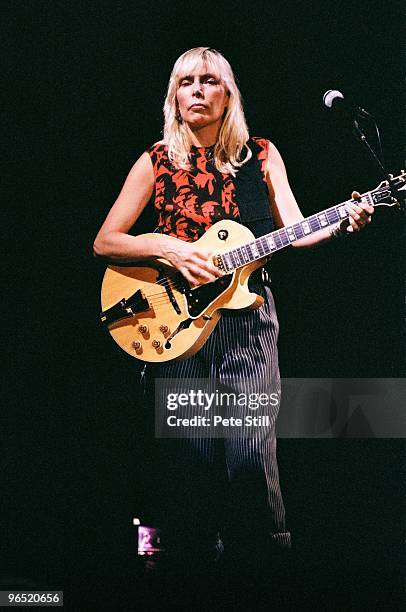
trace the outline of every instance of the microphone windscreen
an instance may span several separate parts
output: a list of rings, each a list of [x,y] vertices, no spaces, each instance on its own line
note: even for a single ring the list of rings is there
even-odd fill
[[[344,96],[343,95],[340,91],[336,90],[328,90],[323,96],[323,103],[326,107],[331,109],[335,101],[339,99],[344,100]]]

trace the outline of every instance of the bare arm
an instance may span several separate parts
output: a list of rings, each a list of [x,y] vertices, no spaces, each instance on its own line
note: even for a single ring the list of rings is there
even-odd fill
[[[144,260],[153,260],[157,258],[164,258],[180,271],[192,285],[214,280],[222,274],[214,265],[209,258],[209,254],[188,243],[173,237],[159,234],[144,234],[137,236],[132,236],[127,233],[137,220],[152,196],[154,188],[154,174],[151,160],[148,153],[144,153],[133,166],[118,197],[113,205],[96,237],[93,247],[94,254],[99,257],[104,257],[117,262]]]
[[[152,164],[148,154],[144,153],[138,160],[131,169],[122,188],[120,193],[108,214],[94,241],[93,249],[96,256],[104,257],[115,260],[134,260],[162,256],[159,247],[159,241],[151,241],[142,236],[130,236],[128,232],[140,216],[152,195],[154,187],[154,178]]]
[[[289,184],[284,163],[280,154],[276,147],[271,143],[269,149],[267,164],[267,182],[273,216],[277,227],[282,227],[294,224],[304,219]],[[347,231],[352,232],[356,232],[371,221],[371,215],[374,209],[366,204],[351,204],[348,208],[350,222]],[[319,231],[294,242],[292,246],[299,247],[309,247],[327,240],[331,238],[330,229],[327,226]],[[355,192],[352,197],[356,199],[360,195]]]

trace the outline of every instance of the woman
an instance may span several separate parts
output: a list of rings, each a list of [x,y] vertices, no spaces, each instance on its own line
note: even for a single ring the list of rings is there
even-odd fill
[[[170,262],[192,286],[215,281],[222,273],[214,264],[209,253],[195,247],[194,242],[216,221],[226,218],[245,223],[257,234],[261,226],[264,231],[293,224],[303,219],[288,182],[282,159],[274,144],[262,138],[250,139],[243,112],[240,94],[230,65],[220,53],[211,48],[199,47],[185,52],[176,62],[171,75],[164,107],[164,138],[140,157],[131,170],[94,243],[94,254],[116,261],[164,258]],[[219,446],[225,463],[234,501],[233,510],[224,521],[229,530],[229,541],[239,538],[239,532],[245,532],[245,543],[268,540],[270,548],[290,548],[290,535],[285,526],[285,515],[279,484],[276,456],[275,423],[278,407],[268,406],[269,426],[257,429],[251,436],[228,438],[222,442],[199,438],[190,441],[189,449],[197,467],[212,465],[218,458]],[[278,326],[273,299],[266,275],[253,274],[252,288],[264,297],[264,306],[248,313],[228,311],[198,353],[190,359],[162,364],[156,373],[160,378],[189,379],[214,379],[227,388],[242,391],[245,385],[262,390],[269,385],[279,390],[279,375],[277,349]],[[294,243],[295,247],[310,246],[342,234],[355,232],[370,222],[373,208],[355,201],[348,208],[349,220],[341,226],[327,227]],[[128,232],[147,205],[155,207],[160,233],[154,241],[143,235],[130,236]],[[257,204],[243,202],[241,180],[245,172],[245,195],[253,190],[263,203],[265,193],[266,209],[255,215]],[[207,523],[213,508],[213,497],[209,491],[200,507]],[[217,507],[213,528],[220,512]]]

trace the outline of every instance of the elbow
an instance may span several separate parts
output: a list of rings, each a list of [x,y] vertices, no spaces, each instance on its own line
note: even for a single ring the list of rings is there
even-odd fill
[[[98,235],[94,241],[93,246],[93,256],[96,258],[102,258],[107,256],[108,255],[106,251],[105,244],[104,246],[103,241],[99,235]]]
[[[95,258],[99,258],[103,256],[102,255],[100,251],[97,243],[95,242],[94,241],[93,248],[93,255]]]

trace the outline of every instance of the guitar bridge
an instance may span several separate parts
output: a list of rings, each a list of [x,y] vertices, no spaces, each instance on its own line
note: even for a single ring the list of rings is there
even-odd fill
[[[133,295],[128,298],[124,298],[113,306],[100,313],[101,322],[108,326],[109,325],[122,319],[135,316],[142,312],[148,311],[150,308],[148,300],[145,297],[141,290],[137,290]]]

